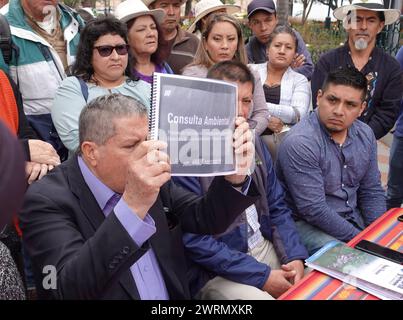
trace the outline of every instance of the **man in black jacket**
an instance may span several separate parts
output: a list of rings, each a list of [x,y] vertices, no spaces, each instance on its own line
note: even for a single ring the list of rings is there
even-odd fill
[[[316,108],[316,99],[318,91],[322,85],[327,73],[339,67],[354,67],[366,76],[368,83],[367,106],[359,119],[368,124],[374,132],[376,139],[380,139],[391,130],[398,116],[400,101],[402,93],[402,75],[400,71],[398,62],[391,56],[376,46],[376,37],[382,30],[385,25],[394,23],[398,19],[400,14],[398,10],[384,8],[382,1],[372,0],[371,2],[355,1],[350,5],[340,7],[334,11],[335,17],[343,22],[348,34],[348,39],[344,46],[330,51],[323,55],[316,64],[312,79],[312,91],[313,107]]]
[[[252,164],[253,152],[252,135],[244,118],[237,118],[237,128],[234,134],[235,153],[240,155],[240,164],[243,169],[240,174],[216,178],[206,196],[201,198],[175,185],[170,180],[170,167],[168,155],[161,150],[167,145],[160,141],[147,141],[148,129],[147,109],[134,99],[115,94],[97,98],[84,108],[79,119],[80,141],[80,150],[78,155],[68,160],[29,188],[21,217],[24,243],[32,259],[40,297],[45,298],[70,299],[178,299],[189,298],[189,294],[181,236],[181,229],[197,233],[221,233],[242,212],[257,200],[258,193],[253,182],[243,173]],[[249,183],[248,195],[243,194]],[[242,194],[235,187],[244,189]]]

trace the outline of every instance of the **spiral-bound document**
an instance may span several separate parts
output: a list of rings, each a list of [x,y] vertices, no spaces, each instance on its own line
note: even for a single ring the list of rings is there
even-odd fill
[[[154,73],[152,91],[152,100],[149,119],[150,133],[150,139],[167,141],[168,147],[167,152],[170,158],[171,166],[171,175],[176,176],[210,176],[231,174],[235,173],[235,161],[232,143],[237,113],[237,86],[231,83],[210,79],[158,73]]]

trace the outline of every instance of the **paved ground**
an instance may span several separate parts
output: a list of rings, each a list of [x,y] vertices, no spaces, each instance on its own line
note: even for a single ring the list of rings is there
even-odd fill
[[[388,144],[383,141],[378,141],[378,163],[379,169],[381,173],[382,187],[383,185],[386,190],[387,180],[387,176],[389,168],[389,157],[390,149],[388,145]]]

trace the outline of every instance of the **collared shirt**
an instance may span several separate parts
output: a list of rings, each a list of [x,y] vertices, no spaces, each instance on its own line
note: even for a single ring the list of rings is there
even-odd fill
[[[255,205],[252,205],[245,210],[245,211],[247,223],[248,245],[248,250],[252,250],[256,247],[261,243],[262,243],[264,239],[260,230],[260,225],[257,210]]]
[[[385,196],[381,185],[380,174],[377,162],[377,146],[373,132],[367,125],[356,120],[348,130],[346,141],[341,145],[335,142],[324,126],[319,121],[317,111],[311,114],[293,127],[283,141],[279,149],[277,168],[277,174],[286,191],[286,200],[294,214],[321,229],[328,234],[342,241],[347,241],[352,238],[386,211]]]
[[[99,180],[90,170],[81,157],[78,157],[79,166],[85,181],[93,194],[98,204],[106,217],[113,211],[120,222],[134,241],[139,247],[153,235],[156,231],[154,221],[148,213],[143,221],[130,209],[120,195],[113,191]],[[136,284],[139,295],[142,300],[168,300],[169,296],[165,284],[162,274],[155,255],[151,247],[139,260],[130,267],[131,272]]]

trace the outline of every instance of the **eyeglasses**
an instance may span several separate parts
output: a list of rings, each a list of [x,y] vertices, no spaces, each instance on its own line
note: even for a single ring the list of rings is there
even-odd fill
[[[101,57],[109,57],[115,49],[118,55],[124,55],[128,54],[129,47],[130,46],[126,44],[122,44],[120,45],[112,46],[108,45],[98,46],[94,47],[95,50],[96,48],[98,52]]]

